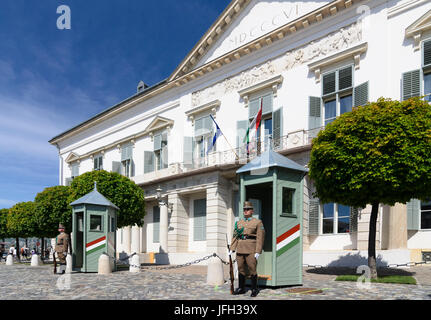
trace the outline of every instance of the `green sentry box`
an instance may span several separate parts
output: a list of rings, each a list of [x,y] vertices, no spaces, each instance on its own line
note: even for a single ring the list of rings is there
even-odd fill
[[[262,220],[265,228],[265,241],[262,253],[258,260],[257,272],[259,277],[259,285],[272,287],[302,285],[302,264],[303,259],[302,240],[303,185],[303,179],[309,170],[293,161],[273,151],[269,150],[236,171],[240,178],[240,198],[239,209],[245,201],[251,201],[255,209],[254,215]],[[239,218],[244,218],[241,210]]]
[[[98,261],[102,253],[106,253],[110,258],[112,271],[116,271],[116,265],[115,261],[116,253],[116,237],[117,217],[118,207],[113,204],[101,194],[97,190],[96,182],[94,190],[90,193],[70,204],[73,210],[72,227],[72,258],[74,271],[89,273],[94,272],[98,272]]]

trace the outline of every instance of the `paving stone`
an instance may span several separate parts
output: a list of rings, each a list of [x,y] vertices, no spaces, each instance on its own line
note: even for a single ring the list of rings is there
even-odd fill
[[[94,274],[75,273],[63,275],[53,275],[51,264],[35,268],[27,265],[7,266],[0,262],[0,300],[58,300],[62,299],[75,300],[95,300],[99,299],[116,300],[249,300],[250,290],[244,295],[238,296],[230,296],[230,284],[226,281],[223,285],[216,287],[206,285],[206,266],[191,266],[179,269],[163,270],[155,270],[147,267],[140,273],[130,273],[126,271],[121,271],[105,276]],[[401,299],[416,300],[431,300],[431,266],[418,267],[401,270],[379,270],[379,274],[403,274],[415,276],[419,285],[384,284],[372,283],[370,289],[362,289],[358,287],[356,282],[346,282],[334,281],[338,274],[355,274],[354,270],[334,269],[321,269],[303,268],[303,287],[322,290],[321,294],[300,294],[288,292],[286,288],[271,289],[267,287],[261,288],[257,300],[265,300],[391,300]],[[228,269],[225,269],[225,279],[228,279]]]

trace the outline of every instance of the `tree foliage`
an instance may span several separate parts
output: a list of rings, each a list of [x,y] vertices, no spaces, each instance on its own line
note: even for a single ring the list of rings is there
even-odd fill
[[[7,218],[9,210],[10,209],[0,209],[0,239],[9,238],[10,236],[10,235],[7,228]]]
[[[117,173],[103,171],[93,171],[85,173],[74,179],[70,187],[71,191],[69,202],[70,203],[80,198],[93,190],[95,180],[97,183],[97,190],[120,209],[117,220],[117,227],[120,228],[127,226],[134,225],[142,226],[145,213],[145,206],[144,191],[131,180]]]
[[[39,232],[38,225],[35,216],[35,202],[21,202],[14,205],[9,211],[7,219],[7,228],[8,232],[11,237],[20,238],[26,238],[36,236]]]
[[[35,218],[39,227],[40,234],[35,236],[51,238],[55,237],[58,233],[58,226],[60,222],[65,225],[67,232],[72,232],[72,209],[69,205],[70,187],[66,186],[56,186],[47,188],[43,191],[37,194],[34,201],[36,206]]]
[[[341,116],[323,130],[313,142],[310,164],[310,177],[314,180],[318,197],[325,203],[332,202],[364,208],[367,204],[378,203],[393,205],[397,202],[406,203],[412,198],[425,199],[431,195],[431,106],[426,102],[417,98],[401,102],[381,98],[377,102],[367,104]]]

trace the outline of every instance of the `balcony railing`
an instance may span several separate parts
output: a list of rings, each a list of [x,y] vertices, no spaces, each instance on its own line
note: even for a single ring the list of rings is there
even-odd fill
[[[318,133],[323,128],[318,128],[310,130],[300,130],[292,132],[278,139],[273,139],[269,138],[262,141],[251,140],[247,150],[247,145],[232,150],[218,151],[212,152],[204,157],[195,157],[191,162],[175,163],[171,163],[168,168],[162,170],[156,171],[132,178],[138,184],[146,183],[177,174],[185,173],[204,168],[227,165],[246,164],[260,154],[270,149],[277,151],[286,151],[311,145],[312,139],[316,137]]]

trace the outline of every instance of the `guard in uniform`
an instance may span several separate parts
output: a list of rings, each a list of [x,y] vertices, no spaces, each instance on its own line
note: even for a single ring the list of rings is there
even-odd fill
[[[238,264],[239,274],[239,288],[236,289],[234,293],[236,295],[246,293],[245,284],[247,272],[246,268],[247,268],[252,282],[252,290],[251,297],[256,297],[258,292],[257,287],[257,273],[256,271],[258,258],[262,251],[264,242],[265,232],[263,224],[261,220],[252,217],[253,213],[253,206],[251,202],[245,201],[243,206],[244,214],[244,218],[236,222],[231,247],[230,255],[234,252],[236,252],[236,259]]]
[[[59,228],[58,230],[60,233],[56,238],[55,252],[56,252],[59,259],[60,267],[60,273],[64,275],[66,268],[66,258],[69,246],[69,235],[65,233],[65,229],[64,225],[60,224],[59,223]],[[55,260],[55,255],[54,258]]]

